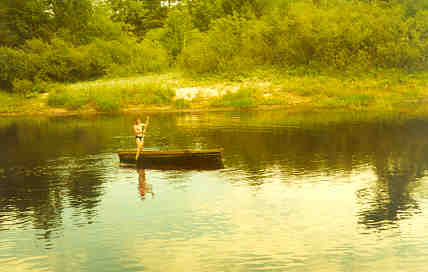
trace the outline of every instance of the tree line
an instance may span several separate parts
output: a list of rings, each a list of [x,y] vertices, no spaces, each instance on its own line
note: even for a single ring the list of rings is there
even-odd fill
[[[104,0],[1,0],[0,5],[0,89],[17,92],[42,91],[47,82],[71,82],[94,79],[105,76],[112,77],[162,71],[172,67],[195,73],[238,73],[262,66],[275,67],[282,69],[298,69],[313,73],[336,71],[355,73],[363,73],[385,69],[392,69],[412,73],[428,70],[428,0]]]

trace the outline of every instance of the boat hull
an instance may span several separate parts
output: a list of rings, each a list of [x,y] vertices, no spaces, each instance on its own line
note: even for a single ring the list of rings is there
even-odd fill
[[[223,160],[222,162],[223,149],[211,149],[209,150],[179,150],[157,151],[143,151],[140,155],[138,161],[136,161],[136,151],[123,151],[119,152],[120,163],[136,164],[138,168],[153,169],[185,169],[206,170],[223,169]]]

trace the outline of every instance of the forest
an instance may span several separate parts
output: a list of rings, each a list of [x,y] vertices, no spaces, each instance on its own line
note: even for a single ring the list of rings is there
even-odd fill
[[[428,69],[428,0],[218,0],[0,0],[0,89],[9,93],[23,94],[44,92],[50,83],[69,83],[106,78],[115,78],[152,73],[159,73],[173,69],[196,75],[212,74],[225,75],[235,75],[261,68],[298,71],[304,74],[323,74],[362,75],[384,71],[397,71],[402,74],[412,74],[425,73]]]

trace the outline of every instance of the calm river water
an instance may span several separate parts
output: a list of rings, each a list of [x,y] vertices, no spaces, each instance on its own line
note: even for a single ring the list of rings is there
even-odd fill
[[[211,171],[182,171],[138,170],[133,167],[120,167],[117,150],[134,148],[135,139],[132,135],[133,116],[112,116],[33,118],[1,118],[0,126],[0,271],[273,271],[426,271],[428,249],[428,119],[393,116],[374,117],[336,113],[326,114],[294,114],[278,111],[266,112],[243,112],[152,115],[145,144],[148,149],[214,148],[224,147],[224,169]],[[145,176],[146,184],[138,182]]]

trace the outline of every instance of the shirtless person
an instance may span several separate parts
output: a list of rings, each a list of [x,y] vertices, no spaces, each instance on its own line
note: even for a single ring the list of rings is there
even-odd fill
[[[134,131],[136,135],[137,152],[136,156],[136,160],[138,161],[139,155],[143,149],[144,143],[144,138],[149,122],[149,117],[147,117],[146,122],[145,124],[142,124],[140,119],[137,119],[135,124],[133,127]]]

